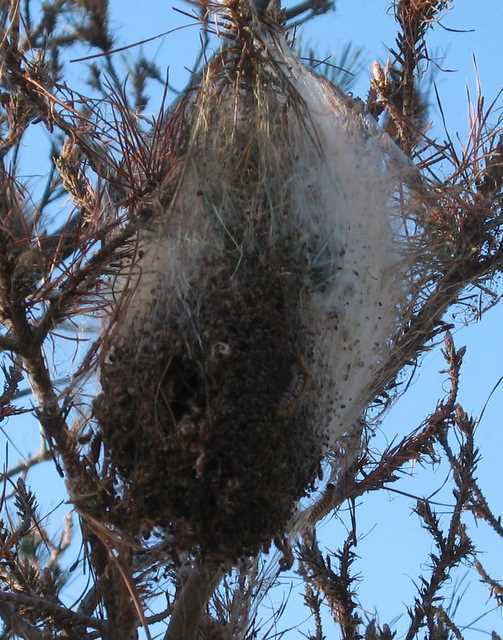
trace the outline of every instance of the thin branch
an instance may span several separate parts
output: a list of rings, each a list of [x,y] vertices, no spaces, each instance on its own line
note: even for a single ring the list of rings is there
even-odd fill
[[[503,527],[500,516],[497,518],[492,512],[488,504],[486,499],[477,483],[474,481],[473,492],[473,498],[470,507],[474,515],[479,518],[483,518],[493,529],[500,537],[503,537]]]
[[[103,632],[107,632],[107,625],[103,621],[74,612],[64,606],[48,600],[42,597],[20,593],[11,593],[0,591],[0,602],[5,603],[11,603],[18,607],[22,606],[32,608],[39,615],[49,614],[61,621],[81,626],[90,627]]]
[[[336,3],[332,0],[305,0],[284,11],[285,20],[290,21],[298,17],[307,12],[311,12],[313,16],[326,13],[334,9]]]
[[[52,459],[52,454],[49,450],[45,449],[32,456],[23,462],[9,469],[4,473],[0,474],[1,477],[6,478],[11,478],[19,474],[27,472],[31,468],[36,465],[41,463]]]
[[[352,550],[355,540],[351,531],[341,551],[324,559],[314,535],[309,536],[309,540],[299,547],[299,571],[307,585],[314,584],[323,594],[335,621],[340,627],[343,640],[360,640],[359,627],[362,621],[357,612],[357,606],[354,596],[353,585],[355,580],[350,571],[355,555]],[[339,568],[337,573],[333,568],[331,559],[334,555],[338,562]]]
[[[479,560],[474,561],[474,566],[481,578],[481,581],[486,584],[489,588],[491,596],[494,597],[499,605],[503,605],[503,586],[498,582],[492,578],[488,574]]]

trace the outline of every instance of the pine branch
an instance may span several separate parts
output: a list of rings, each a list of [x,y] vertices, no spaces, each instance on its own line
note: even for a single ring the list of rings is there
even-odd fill
[[[486,584],[490,590],[490,594],[496,601],[499,605],[503,605],[503,585],[494,579],[488,574],[479,560],[475,560],[474,565],[475,568],[479,574],[482,582]]]
[[[309,508],[307,522],[308,526],[312,526],[341,504],[347,499],[359,497],[368,491],[381,490],[387,483],[397,481],[397,473],[402,466],[412,460],[417,460],[432,454],[432,444],[434,440],[444,429],[446,424],[454,413],[459,385],[459,373],[465,348],[456,351],[449,331],[447,331],[444,340],[445,346],[444,355],[449,365],[449,376],[451,384],[451,388],[446,400],[440,404],[427,420],[419,432],[406,437],[398,444],[386,450],[370,472],[365,470],[366,460],[364,456],[356,460],[338,480],[337,484],[328,483],[324,493],[313,506]],[[357,473],[364,475],[362,479],[356,480]]]
[[[410,611],[411,621],[405,640],[412,640],[426,622],[431,634],[434,632],[438,611],[436,604],[440,597],[441,588],[448,578],[451,571],[462,562],[474,554],[474,548],[461,521],[461,515],[471,500],[473,485],[473,476],[478,456],[473,443],[474,424],[458,405],[455,412],[455,424],[466,439],[461,445],[457,456],[453,456],[447,444],[447,436],[445,431],[437,436],[447,451],[453,472],[453,476],[456,486],[454,493],[456,500],[446,537],[441,530],[438,519],[426,501],[418,501],[416,511],[423,521],[423,526],[432,534],[438,552],[430,554],[432,572],[429,580],[420,577],[419,595],[416,599],[414,609]]]
[[[351,549],[354,544],[353,534],[350,534],[346,540],[342,550],[334,556],[338,561],[339,569],[337,573],[333,568],[330,554],[324,560],[314,534],[299,547],[299,571],[307,585],[314,584],[323,595],[330,608],[333,618],[340,628],[343,640],[359,640],[363,637],[359,632],[359,627],[362,621],[359,617],[352,587],[355,580],[350,573],[350,568],[356,557]],[[312,604],[316,602],[311,600]]]

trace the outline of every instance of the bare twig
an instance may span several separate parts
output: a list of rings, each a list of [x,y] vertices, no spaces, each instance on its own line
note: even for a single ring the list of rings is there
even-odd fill
[[[475,568],[479,574],[482,582],[486,584],[490,591],[491,596],[495,598],[495,599],[499,605],[503,605],[503,586],[498,582],[492,578],[488,574],[479,560],[475,560],[474,565]]]

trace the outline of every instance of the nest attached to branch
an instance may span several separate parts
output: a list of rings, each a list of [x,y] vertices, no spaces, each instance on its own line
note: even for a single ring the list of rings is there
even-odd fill
[[[395,197],[408,167],[397,150],[341,91],[302,65],[288,47],[279,27],[266,27],[248,15],[250,29],[235,29],[234,40],[209,63],[198,87],[185,96],[172,111],[174,161],[163,182],[144,205],[151,215],[138,233],[137,254],[115,283],[120,294],[112,323],[107,327],[101,370],[102,391],[93,405],[110,457],[122,480],[121,496],[114,518],[135,531],[146,523],[175,533],[178,547],[227,560],[258,552],[284,531],[298,500],[312,487],[325,450],[351,430],[375,394],[375,378],[396,331],[407,292],[401,284],[406,262],[402,250],[403,226]]]

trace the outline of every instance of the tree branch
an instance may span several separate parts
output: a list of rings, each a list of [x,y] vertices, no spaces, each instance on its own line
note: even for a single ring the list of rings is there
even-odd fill
[[[21,605],[32,608],[38,615],[45,614],[50,614],[59,620],[64,621],[81,626],[89,627],[103,632],[107,632],[107,625],[103,621],[93,618],[81,615],[63,606],[44,598],[23,593],[12,593],[0,591],[0,603],[11,603],[18,607]]]
[[[221,578],[221,570],[215,568],[195,567],[183,587],[180,594],[175,603],[173,612],[164,640],[196,640],[198,629],[204,608]]]
[[[32,467],[38,464],[52,459],[52,455],[50,451],[46,449],[39,452],[32,457],[29,458],[23,462],[9,469],[4,473],[0,475],[4,478],[11,478],[19,474],[28,471]]]
[[[305,0],[284,11],[285,20],[288,21],[298,17],[304,13],[311,11],[314,15],[318,15],[326,13],[335,8],[335,2],[332,0]]]

